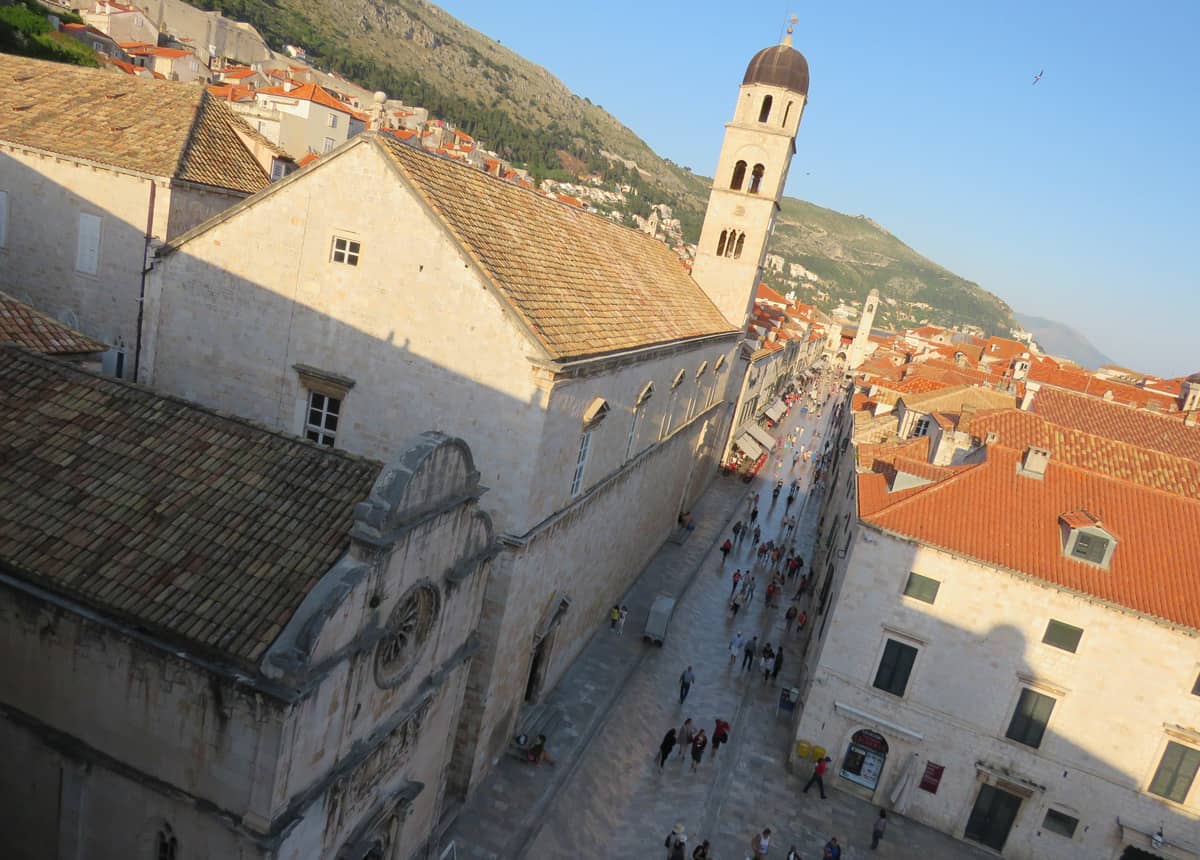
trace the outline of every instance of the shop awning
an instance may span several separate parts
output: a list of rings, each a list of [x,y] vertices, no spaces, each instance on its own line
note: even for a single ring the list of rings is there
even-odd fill
[[[781,401],[777,401],[768,407],[764,414],[772,421],[777,423],[782,416],[786,408],[785,404]]]
[[[757,425],[751,425],[747,427],[746,432],[749,435],[765,449],[769,451],[775,446],[776,440],[764,429]]]
[[[766,453],[748,433],[744,433],[733,442],[745,455],[753,460],[757,460],[761,456]]]

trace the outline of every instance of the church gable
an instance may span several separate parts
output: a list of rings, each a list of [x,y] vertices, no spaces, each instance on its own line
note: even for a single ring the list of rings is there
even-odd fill
[[[560,361],[719,334],[731,333],[735,330],[665,245],[643,234],[453,162],[433,156],[382,135],[375,142],[393,160],[401,174],[442,221],[552,358]]]

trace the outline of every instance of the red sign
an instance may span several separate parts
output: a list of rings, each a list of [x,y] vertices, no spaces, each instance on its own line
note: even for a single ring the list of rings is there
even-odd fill
[[[861,730],[854,733],[851,739],[853,743],[872,751],[886,755],[888,751],[888,745],[885,739],[880,735],[872,731],[866,730]]]
[[[927,762],[919,786],[923,790],[936,794],[944,771],[944,766],[936,764],[931,762]]]

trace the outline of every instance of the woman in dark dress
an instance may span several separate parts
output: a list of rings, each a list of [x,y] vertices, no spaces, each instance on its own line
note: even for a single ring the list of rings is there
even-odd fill
[[[677,742],[677,734],[676,729],[672,727],[665,735],[660,744],[659,765],[661,770],[665,762],[669,757]]]

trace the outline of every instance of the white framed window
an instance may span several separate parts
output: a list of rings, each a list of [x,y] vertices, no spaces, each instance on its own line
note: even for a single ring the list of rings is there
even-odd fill
[[[304,428],[304,438],[330,448],[334,446],[340,414],[341,399],[314,391],[309,391]]]
[[[271,181],[277,181],[283,178],[287,175],[287,164],[283,159],[277,158],[272,158],[270,175]]]
[[[332,262],[354,266],[358,265],[361,249],[361,242],[344,237],[334,236],[332,244],[331,258]]]
[[[87,274],[96,274],[98,270],[98,262],[100,246],[102,219],[98,216],[86,213],[80,213],[78,223],[76,271]]]
[[[323,144],[323,152],[328,153],[334,148],[335,144],[335,140],[329,137],[325,137]]]
[[[931,423],[930,419],[927,417],[921,417],[915,424],[913,435],[917,437],[920,437],[928,435]]]
[[[330,128],[338,128],[338,118],[336,114],[331,113],[327,115],[327,126]]]
[[[7,248],[7,232],[8,210],[8,192],[0,189],[0,249]]]
[[[591,430],[582,434],[570,490],[570,494],[573,498],[579,495],[583,487],[583,483],[590,447]]]

